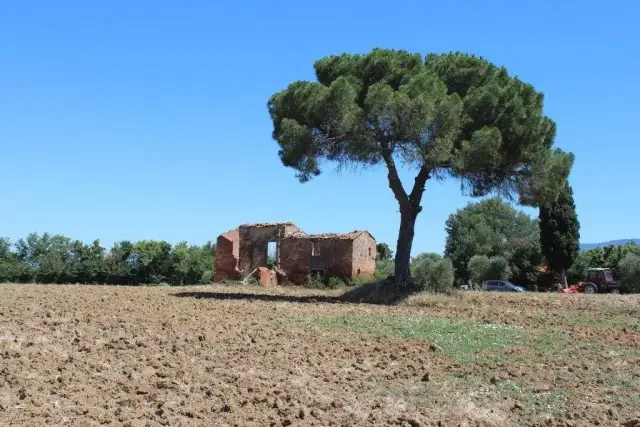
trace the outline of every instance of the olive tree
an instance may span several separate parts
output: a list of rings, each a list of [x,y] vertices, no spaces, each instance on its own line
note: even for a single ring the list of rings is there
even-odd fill
[[[412,273],[416,283],[420,288],[434,293],[445,292],[453,287],[454,281],[454,269],[450,259],[444,258],[437,254],[421,254],[412,260],[411,265]]]
[[[474,287],[479,287],[484,282],[488,280],[505,280],[510,276],[511,272],[508,261],[503,256],[494,256],[490,258],[485,255],[474,255],[468,262],[467,270],[469,271],[469,279]]]
[[[420,55],[400,50],[375,49],[367,54],[346,54],[325,57],[314,63],[317,82],[296,81],[270,98],[268,107],[273,123],[273,138],[280,144],[279,156],[284,165],[296,169],[299,181],[304,182],[320,174],[324,162],[332,162],[340,166],[385,166],[390,189],[399,205],[400,223],[395,258],[395,281],[401,288],[411,285],[410,260],[416,220],[423,208],[422,200],[428,180],[451,177],[460,181],[465,192],[472,196],[483,196],[492,193],[519,198],[521,203],[532,205],[555,198],[558,187],[564,185],[573,161],[573,156],[553,147],[556,130],[555,123],[543,114],[543,96],[530,85],[508,74],[507,70],[479,57],[460,53]],[[399,163],[415,170],[414,183],[409,187],[405,186],[398,175]]]

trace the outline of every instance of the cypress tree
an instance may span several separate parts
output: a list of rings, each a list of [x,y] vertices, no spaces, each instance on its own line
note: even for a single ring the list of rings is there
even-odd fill
[[[546,259],[550,270],[561,275],[563,287],[567,287],[566,271],[571,267],[578,256],[580,250],[579,241],[580,237],[579,230],[579,223],[576,212],[572,188],[567,184],[560,192],[556,201],[548,206],[541,206],[539,211],[540,225],[540,239],[542,252]]]

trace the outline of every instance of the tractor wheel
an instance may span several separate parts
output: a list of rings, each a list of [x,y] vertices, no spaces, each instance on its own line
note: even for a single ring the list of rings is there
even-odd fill
[[[609,292],[612,294],[620,294],[620,289],[618,288],[614,288],[609,290]]]
[[[593,284],[586,284],[584,288],[584,293],[591,294],[593,294],[597,292],[597,287]]]

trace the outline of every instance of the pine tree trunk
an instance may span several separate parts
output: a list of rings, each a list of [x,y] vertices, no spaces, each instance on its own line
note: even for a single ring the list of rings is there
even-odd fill
[[[412,245],[414,237],[414,231],[417,214],[413,209],[409,207],[404,209],[401,206],[401,217],[400,226],[395,259],[395,284],[401,288],[408,289],[411,284],[410,262]]]
[[[561,271],[561,280],[562,286],[566,289],[568,288],[567,275],[566,269],[563,268]]]
[[[388,183],[399,205],[401,217],[400,226],[396,250],[395,260],[394,283],[397,291],[411,291],[412,285],[410,267],[411,253],[416,217],[421,212],[422,208],[420,204],[425,190],[425,185],[430,176],[431,171],[427,166],[423,165],[420,169],[414,180],[414,184],[410,193],[406,192],[399,177],[392,154],[392,150],[387,144],[381,154],[387,167],[388,173]]]

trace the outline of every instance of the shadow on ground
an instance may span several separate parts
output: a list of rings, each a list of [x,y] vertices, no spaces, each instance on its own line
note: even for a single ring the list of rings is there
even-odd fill
[[[179,297],[202,299],[227,300],[245,300],[254,301],[277,302],[312,303],[340,303],[344,302],[340,296],[335,297],[314,295],[306,296],[284,295],[278,295],[262,293],[242,292],[180,292],[171,295]]]
[[[261,293],[259,288],[252,288],[251,291],[243,292],[218,292],[204,291],[180,292],[172,294],[174,297],[204,299],[225,300],[240,300],[274,302],[313,303],[329,303],[333,304],[358,303],[371,304],[392,305],[400,302],[407,298],[412,293],[405,291],[398,291],[392,282],[385,281],[361,285],[347,290],[343,294],[338,296],[308,295],[303,296],[280,294]]]

